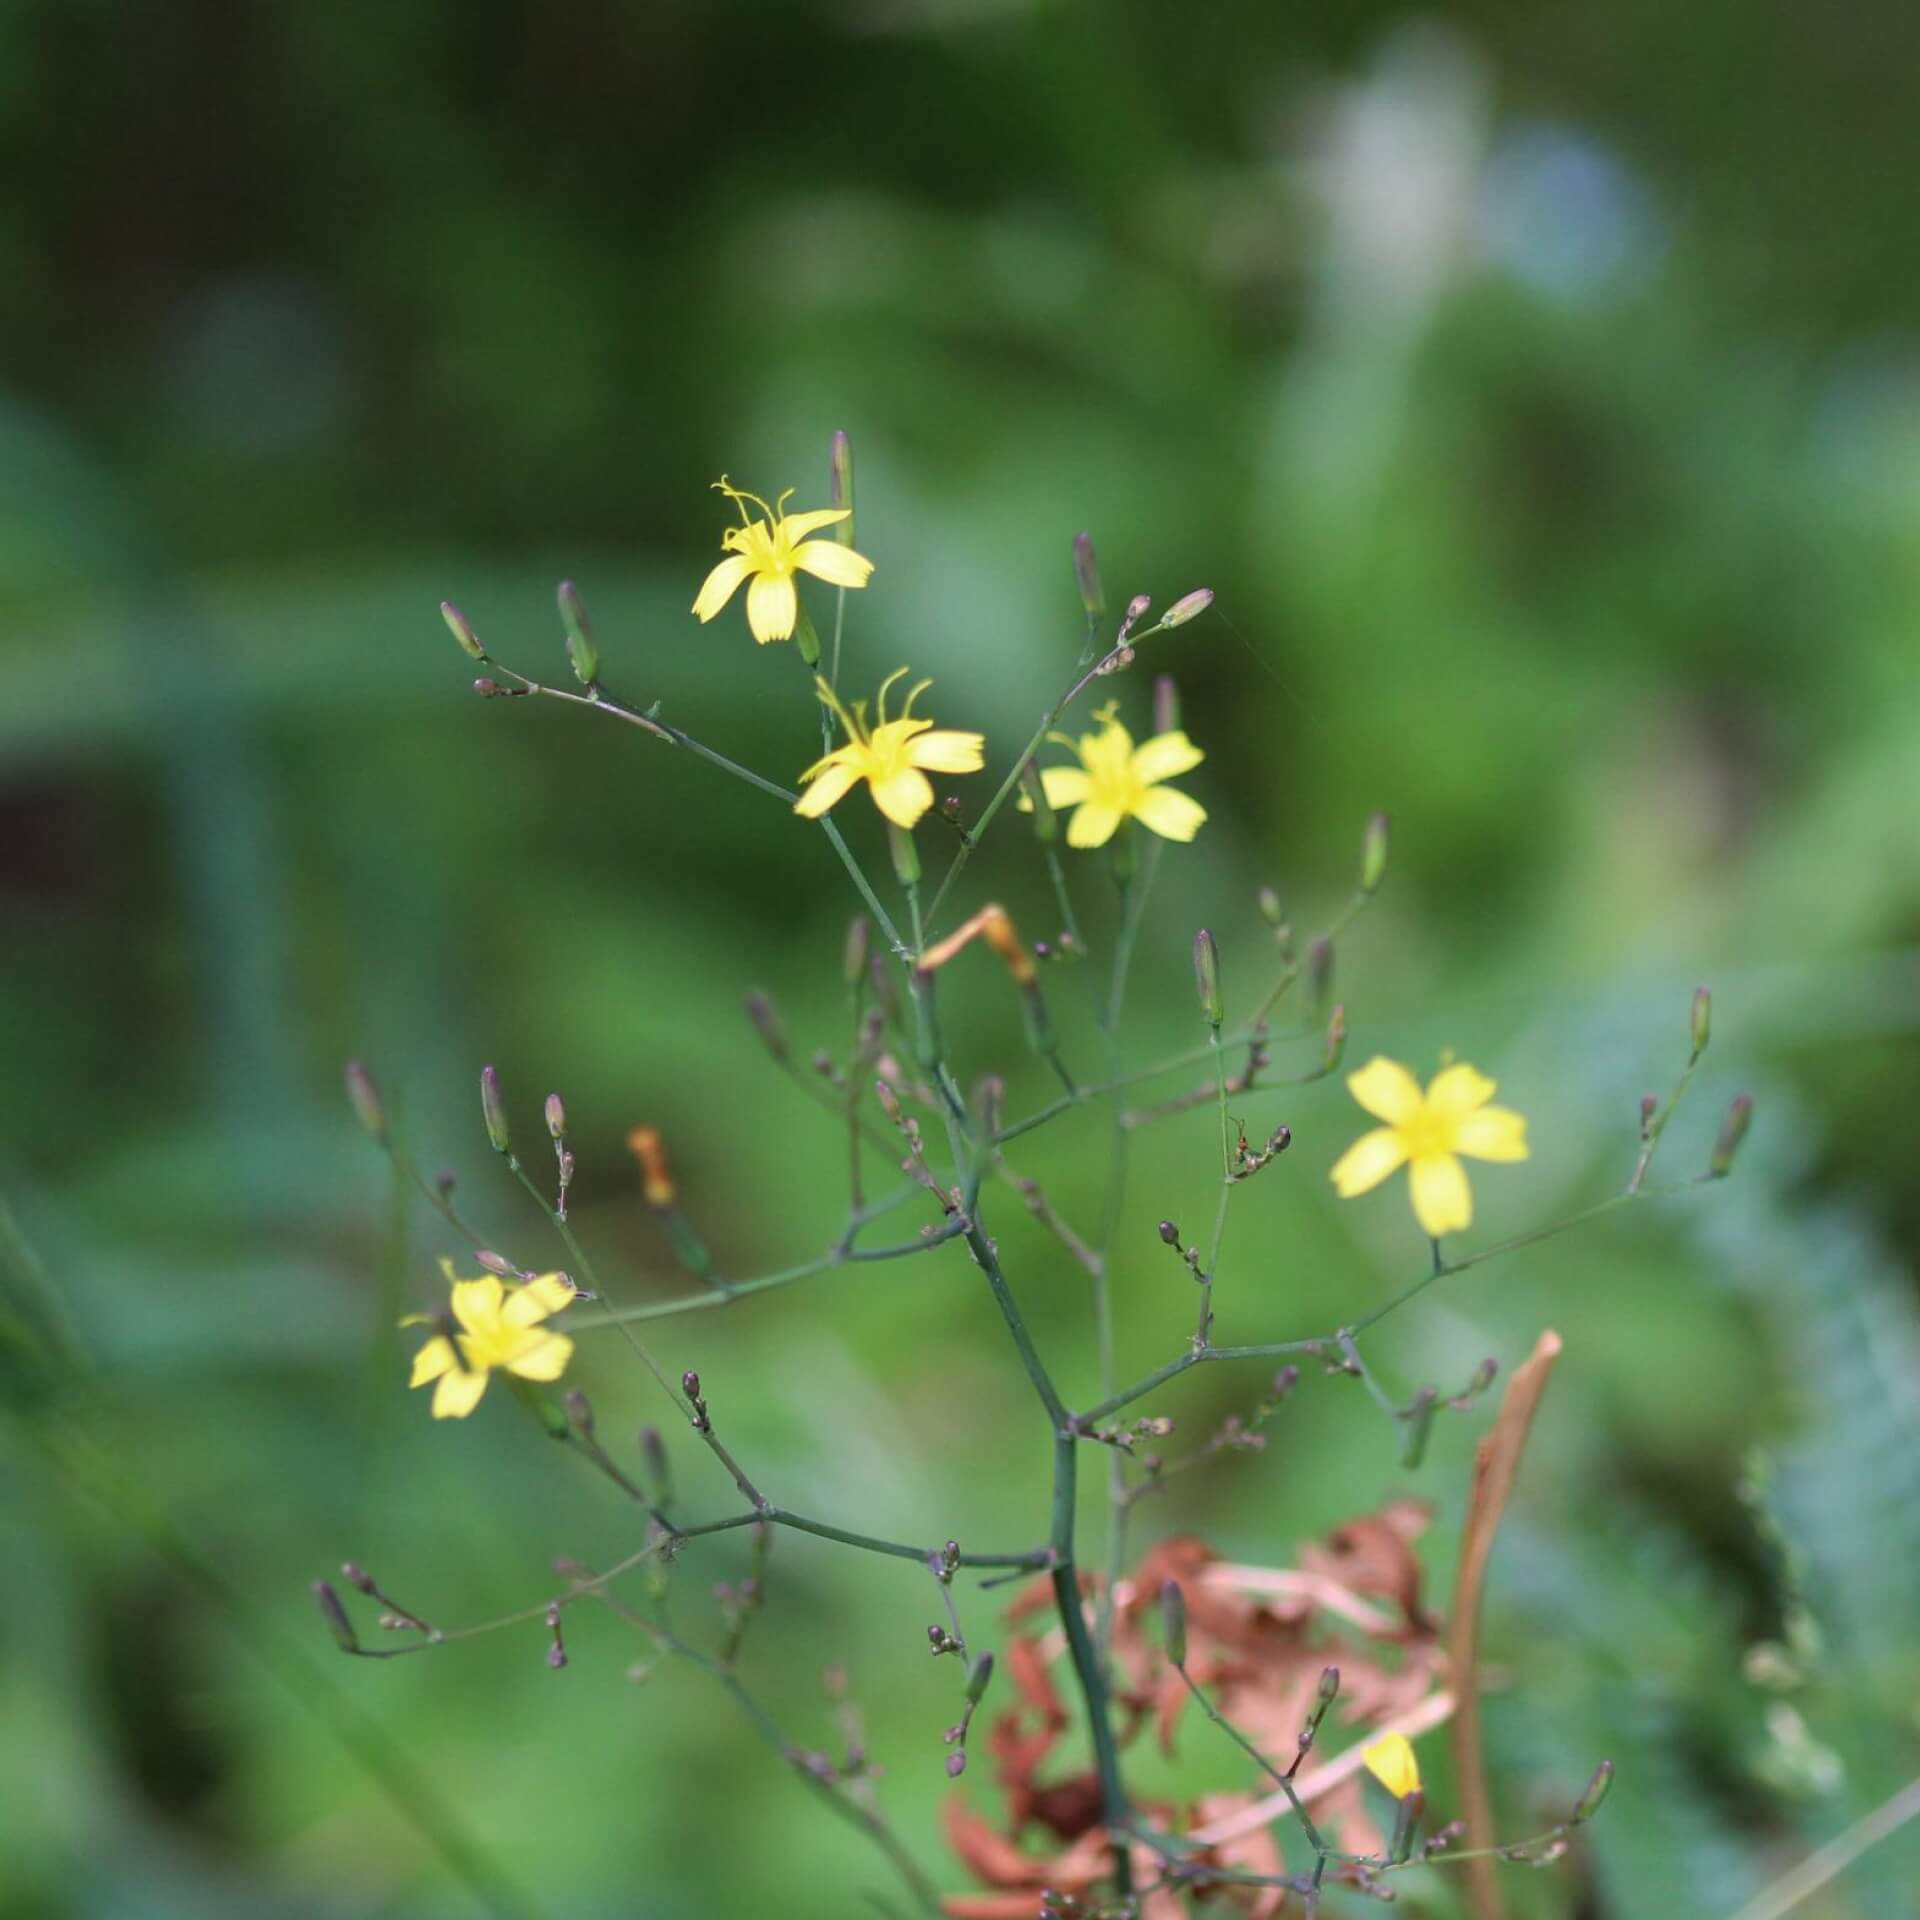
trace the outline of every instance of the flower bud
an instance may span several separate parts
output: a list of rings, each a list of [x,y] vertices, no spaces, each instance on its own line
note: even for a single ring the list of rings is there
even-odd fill
[[[1331,1073],[1337,1069],[1343,1058],[1347,1035],[1347,1023],[1343,1004],[1336,1004],[1332,1010],[1327,1029],[1323,1060],[1324,1072]]]
[[[1270,884],[1259,887],[1257,898],[1259,911],[1268,924],[1276,929],[1284,925],[1284,913],[1280,896]]]
[[[852,546],[854,542],[854,467],[850,439],[845,430],[836,430],[832,436],[830,446],[829,496],[831,506],[836,509],[846,509],[848,517],[835,526],[835,538],[843,546]]]
[[[584,685],[590,686],[598,679],[599,655],[591,634],[583,602],[575,583],[569,580],[561,583],[557,590],[557,602],[566,633],[567,651],[577,679]]]
[[[670,1505],[674,1496],[670,1461],[661,1432],[657,1427],[649,1426],[642,1430],[639,1437],[640,1450],[655,1501],[661,1508]]]
[[[991,1145],[997,1136],[1004,1119],[1005,1081],[1000,1075],[990,1073],[981,1077],[973,1088],[969,1106],[979,1140],[985,1145]]]
[[[356,1060],[348,1062],[344,1070],[344,1079],[349,1099],[359,1122],[373,1139],[384,1144],[388,1137],[386,1117],[377,1086],[365,1065]]]
[[[843,951],[843,977],[849,987],[858,986],[867,968],[871,940],[870,924],[865,915],[856,915],[849,924]]]
[[[1044,783],[1039,769],[1030,758],[1021,767],[1019,781],[1022,793],[1031,812],[1036,837],[1042,844],[1050,844],[1056,840],[1058,833],[1058,819],[1045,795]]]
[[[1180,707],[1177,685],[1172,675],[1163,674],[1156,677],[1153,690],[1153,727],[1155,735],[1164,735],[1178,730],[1180,726]]]
[[[628,1136],[628,1147],[641,1168],[643,1197],[648,1206],[657,1209],[672,1208],[677,1200],[677,1190],[659,1129],[643,1124],[632,1129]]]
[[[510,1138],[500,1082],[496,1069],[490,1064],[483,1068],[481,1079],[481,1096],[483,1116],[490,1143],[496,1152],[506,1155],[510,1146]]]
[[[489,656],[464,614],[451,601],[442,601],[441,611],[448,627],[464,651],[474,660],[485,662]]]
[[[1323,1668],[1318,1687],[1318,1701],[1322,1707],[1330,1706],[1336,1700],[1342,1680],[1338,1666],[1330,1665]]]
[[[888,827],[889,848],[896,877],[903,888],[917,887],[922,870],[913,832],[889,820]]]
[[[1151,596],[1143,593],[1133,596],[1129,603],[1122,630],[1123,635],[1151,608]]]
[[[1105,615],[1105,598],[1093,541],[1089,532],[1081,531],[1074,537],[1073,548],[1075,577],[1083,607],[1089,621],[1096,621]]]
[[[770,997],[763,990],[755,989],[747,994],[744,1005],[747,1016],[769,1052],[776,1061],[785,1061],[788,1057],[788,1040],[782,1021]]]
[[[1324,935],[1316,938],[1308,949],[1306,970],[1309,996],[1316,1009],[1325,1005],[1330,992],[1333,976],[1335,955],[1332,940]]]
[[[1177,1247],[1180,1242],[1180,1234],[1178,1226],[1172,1220],[1162,1220],[1158,1226],[1158,1233],[1164,1244],[1170,1247]]]
[[[1596,1769],[1569,1818],[1569,1825],[1579,1825],[1592,1818],[1606,1798],[1613,1777],[1614,1767],[1612,1761],[1602,1761]]]
[[[1711,991],[1704,985],[1696,989],[1691,1003],[1691,1044],[1693,1058],[1697,1060],[1704,1052],[1709,1044],[1711,1025]]]
[[[1200,1010],[1208,1025],[1217,1033],[1223,1022],[1224,1012],[1220,989],[1217,947],[1211,931],[1203,928],[1195,936],[1193,946],[1194,973]]]
[[[958,1749],[947,1755],[944,1765],[948,1779],[957,1779],[964,1774],[967,1763],[967,1756],[964,1749]]]
[[[1176,1667],[1184,1667],[1187,1656],[1187,1615],[1184,1593],[1178,1581],[1170,1578],[1163,1582],[1160,1593],[1164,1647],[1169,1661]]]
[[[1749,1129],[1753,1107],[1753,1099],[1749,1093],[1743,1092],[1733,1098],[1723,1121],[1710,1164],[1710,1176],[1716,1178],[1724,1177],[1730,1172],[1739,1148]]]
[[[1418,1787],[1400,1798],[1394,1832],[1389,1852],[1389,1859],[1396,1863],[1405,1862],[1411,1855],[1413,1844],[1424,1809],[1424,1792]]]
[[[1203,588],[1188,593],[1175,602],[1162,617],[1161,626],[1169,629],[1178,627],[1190,621],[1206,610],[1213,603],[1214,593],[1212,589]]]
[[[557,1092],[547,1095],[544,1110],[544,1116],[550,1136],[557,1141],[563,1138],[566,1131],[567,1120],[563,1100]]]
[[[690,1401],[699,1401],[701,1382],[698,1372],[690,1369],[684,1372],[682,1378],[683,1392]]]
[[[989,1651],[981,1654],[973,1663],[969,1671],[966,1688],[966,1697],[969,1705],[978,1705],[990,1682],[994,1671],[995,1662],[994,1655]]]
[[[592,1445],[595,1439],[595,1421],[591,1403],[584,1392],[576,1388],[569,1390],[564,1399],[565,1411],[570,1425],[585,1443]]]
[[[1370,895],[1377,890],[1386,872],[1389,851],[1390,815],[1377,811],[1369,817],[1364,834],[1360,892]]]
[[[312,1591],[321,1613],[342,1651],[351,1653],[359,1651],[358,1635],[335,1590],[329,1582],[320,1580],[312,1583]]]

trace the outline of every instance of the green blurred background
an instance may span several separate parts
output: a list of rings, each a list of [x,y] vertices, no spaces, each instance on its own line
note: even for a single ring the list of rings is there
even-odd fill
[[[341,1062],[365,1057],[426,1164],[523,1260],[552,1260],[479,1126],[476,1075],[503,1074],[517,1127],[542,1146],[539,1102],[562,1090],[581,1157],[577,1218],[633,1298],[683,1285],[639,1204],[625,1130],[669,1132],[688,1201],[730,1272],[803,1257],[842,1212],[838,1137],[770,1067],[739,1014],[753,985],[777,992],[799,1049],[845,1048],[838,952],[851,898],[821,838],[637,731],[559,705],[477,702],[434,608],[452,594],[504,659],[563,677],[554,581],[581,581],[613,682],[729,753],[789,781],[816,723],[791,651],[755,649],[737,610],[701,629],[686,613],[725,520],[712,478],[823,502],[831,430],[858,453],[860,547],[879,563],[850,607],[849,676],[935,675],[942,722],[984,728],[1000,766],[1060,687],[1080,631],[1070,541],[1087,527],[1109,590],[1216,611],[1116,685],[1143,722],[1146,667],[1178,673],[1212,824],[1161,867],[1126,1038],[1136,1060],[1195,1039],[1187,944],[1203,921],[1245,1010],[1275,965],[1253,894],[1264,881],[1304,929],[1352,884],[1361,822],[1377,806],[1397,824],[1379,904],[1341,944],[1354,1058],[1471,1059],[1533,1120],[1536,1157],[1479,1179],[1479,1239],[1524,1231],[1612,1190],[1634,1156],[1635,1103],[1683,1063],[1688,994],[1716,986],[1715,1044],[1664,1149],[1671,1174],[1704,1166],[1719,1112],[1738,1086],[1760,1115],[1736,1181],[1614,1217],[1435,1288],[1374,1352],[1395,1391],[1522,1357],[1543,1325],[1568,1345],[1494,1566],[1494,1788],[1510,1834],[1531,1831],[1604,1755],[1615,1799],[1568,1868],[1509,1872],[1525,1915],[1725,1915],[1920,1771],[1920,1188],[1912,1181],[1920,874],[1920,255],[1912,247],[1920,20],[1887,1],[1813,10],[847,0],[841,5],[0,6],[0,1184],[93,1372],[62,1413],[14,1368],[0,1462],[0,1906],[19,1916],[460,1915],[476,1910],[258,1634],[297,1644],[551,1915],[842,1913],[883,1882],[696,1673],[630,1686],[616,1622],[577,1616],[571,1666],[548,1672],[538,1627],[391,1666],[332,1658],[306,1584],[348,1556],[449,1621],[543,1598],[556,1553],[604,1563],[633,1544],[632,1521],[499,1394],[471,1422],[434,1424],[385,1329],[391,1288],[422,1299],[454,1250],[435,1216],[397,1203],[340,1094]],[[779,1499],[910,1538],[1013,1544],[1044,1527],[1044,1434],[988,1301],[960,1250],[828,1277],[657,1341]],[[927,1661],[928,1582],[783,1535],[747,1669],[794,1735],[829,1738],[817,1676],[841,1659],[870,1717],[887,1806],[941,1883],[950,1664]],[[1285,1118],[1292,1155],[1245,1192],[1219,1290],[1222,1338],[1318,1332],[1416,1274],[1424,1253],[1398,1191],[1338,1206],[1324,1171],[1363,1120],[1338,1083],[1238,1102],[1253,1131]],[[1199,1474],[1143,1512],[1279,1564],[1344,1516],[1414,1490],[1437,1507],[1429,1558],[1442,1600],[1484,1408],[1444,1424],[1410,1476],[1349,1381],[1309,1381],[1262,1457]],[[1152,1223],[1206,1210],[1211,1122],[1169,1127],[1137,1159],[1119,1237],[1123,1362],[1174,1351],[1192,1312]],[[1091,1397],[1084,1280],[1017,1207],[996,1221],[1014,1280],[1071,1397]],[[969,1071],[1004,1065],[1015,1111],[1046,1096],[1015,1016],[983,967],[950,994]],[[1920,1835],[1902,1832],[1801,1910],[1831,1920],[1916,1910]],[[1039,1136],[1018,1161],[1090,1227],[1105,1157],[1096,1116]],[[1780,1635],[1801,1558],[1824,1647],[1786,1690],[1759,1683],[1748,1650]],[[669,1413],[602,1334],[580,1356],[605,1431]],[[1044,879],[1017,823],[968,876],[1045,928]],[[1190,1376],[1158,1402],[1193,1438],[1257,1392],[1258,1374]],[[72,1421],[147,1493],[104,1503],[35,1436]],[[177,1527],[238,1597],[243,1617],[151,1549]],[[738,1536],[688,1557],[691,1618],[709,1580],[739,1576]],[[1236,1784],[1232,1756],[1190,1731],[1187,1785]],[[1067,1052],[1092,1076],[1077,990],[1056,973]],[[720,1511],[729,1490],[682,1448],[686,1499]],[[1453,1885],[1404,1882],[1409,1911],[1453,1915]],[[1082,864],[1097,939],[1112,923],[1097,861]],[[1770,1521],[1736,1490],[1767,1450]],[[884,867],[864,800],[845,809],[855,844]]]

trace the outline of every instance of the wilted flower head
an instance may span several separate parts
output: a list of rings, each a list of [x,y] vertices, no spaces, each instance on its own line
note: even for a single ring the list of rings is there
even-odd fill
[[[794,810],[809,819],[823,815],[862,779],[869,784],[874,804],[888,820],[907,830],[933,805],[934,793],[922,770],[956,773],[976,772],[984,765],[984,737],[978,732],[936,729],[932,720],[912,716],[912,703],[932,682],[923,679],[910,689],[899,718],[886,719],[887,691],[909,670],[903,666],[882,683],[875,701],[875,723],[868,729],[865,701],[854,701],[850,712],[823,678],[816,681],[820,698],[838,718],[848,743],[824,756],[799,776],[804,790]]]
[[[722,610],[742,583],[748,581],[747,614],[750,629],[760,645],[792,638],[799,610],[794,574],[802,570],[841,588],[864,588],[874,563],[838,542],[812,539],[807,536],[847,519],[852,509],[843,506],[786,516],[783,503],[795,491],[789,488],[771,508],[759,497],[733,488],[724,476],[715,486],[739,507],[743,524],[723,533],[722,546],[729,556],[715,566],[706,578],[691,611],[705,624]],[[755,518],[749,511],[749,502],[765,517]]]

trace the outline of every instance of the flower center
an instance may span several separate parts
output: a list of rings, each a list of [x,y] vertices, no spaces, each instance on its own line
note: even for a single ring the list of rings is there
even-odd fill
[[[1450,1116],[1424,1105],[1398,1124],[1395,1129],[1411,1160],[1447,1155],[1453,1152],[1457,1134],[1456,1124]]]

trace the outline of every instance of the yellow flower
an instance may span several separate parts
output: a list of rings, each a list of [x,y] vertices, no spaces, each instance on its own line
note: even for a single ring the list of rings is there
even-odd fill
[[[548,1273],[510,1291],[491,1273],[468,1281],[455,1277],[450,1262],[441,1262],[451,1286],[450,1310],[459,1330],[451,1337],[438,1333],[417,1352],[409,1386],[415,1388],[438,1381],[431,1408],[434,1418],[465,1418],[482,1399],[491,1370],[502,1369],[526,1379],[549,1382],[560,1378],[573,1351],[572,1339],[545,1329],[541,1323],[575,1299],[574,1289],[563,1274]],[[435,1316],[412,1315],[402,1325],[434,1324]]]
[[[1363,1748],[1362,1759],[1367,1769],[1395,1799],[1404,1799],[1421,1790],[1419,1769],[1413,1747],[1405,1735],[1397,1732],[1386,1734]]]
[[[771,508],[757,496],[734,489],[724,477],[715,485],[737,504],[744,524],[726,531],[721,544],[728,555],[708,575],[691,610],[703,623],[710,622],[725,606],[743,581],[751,580],[747,598],[747,617],[752,633],[759,644],[788,640],[794,632],[798,609],[794,573],[799,569],[842,588],[864,588],[874,563],[838,542],[809,539],[808,535],[849,518],[850,509],[826,509],[788,516],[782,510],[792,488]],[[747,502],[759,507],[765,518],[752,518]]]
[[[922,769],[945,773],[966,773],[980,770],[984,763],[984,736],[977,732],[935,729],[932,721],[911,716],[912,701],[932,682],[924,679],[910,689],[900,717],[890,721],[886,717],[886,691],[909,670],[903,666],[883,682],[876,700],[876,722],[869,731],[864,701],[855,701],[850,713],[823,678],[816,681],[820,699],[835,713],[847,735],[847,744],[823,757],[799,776],[805,790],[793,809],[809,819],[823,815],[860,780],[868,781],[875,806],[889,821],[909,830],[933,803],[933,790]]]
[[[1199,765],[1205,756],[1181,730],[1164,733],[1135,746],[1129,731],[1117,718],[1117,700],[1093,714],[1101,729],[1076,741],[1058,732],[1047,736],[1077,753],[1081,766],[1045,768],[1040,775],[1049,807],[1075,809],[1067,829],[1067,844],[1079,848],[1097,848],[1111,839],[1124,819],[1133,818],[1158,835],[1181,842],[1191,841],[1208,815],[1197,802],[1162,783]],[[1022,796],[1021,809],[1031,811],[1031,802]]]
[[[1405,1163],[1409,1165],[1412,1206],[1422,1229],[1432,1238],[1468,1227],[1472,1216],[1471,1191],[1458,1155],[1511,1163],[1528,1158],[1525,1118],[1512,1110],[1488,1105],[1497,1086],[1465,1063],[1446,1066],[1423,1092],[1407,1068],[1378,1055],[1348,1079],[1349,1090],[1361,1106],[1387,1124],[1357,1139],[1330,1171],[1341,1198],[1367,1193]]]

